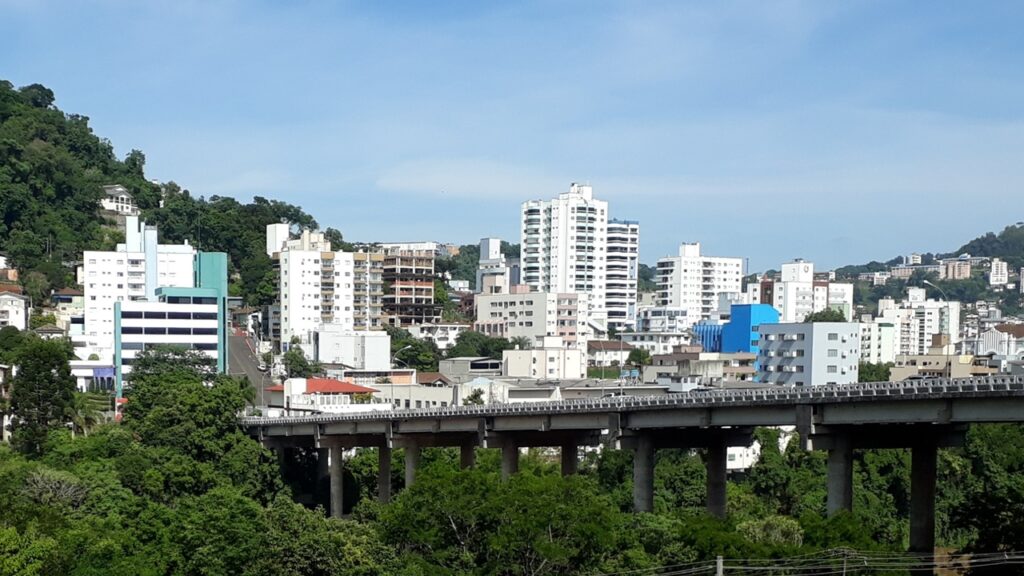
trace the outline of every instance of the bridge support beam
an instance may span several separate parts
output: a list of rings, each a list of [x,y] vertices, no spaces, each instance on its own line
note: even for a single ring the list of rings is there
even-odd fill
[[[727,505],[726,491],[727,487],[727,444],[723,441],[709,443],[707,450],[706,468],[707,474],[707,512],[712,516],[719,518],[725,518]]]
[[[561,471],[563,476],[567,476],[576,474],[578,470],[578,446],[574,444],[563,444],[560,451],[561,461]]]
[[[405,487],[407,488],[413,485],[418,467],[420,462],[421,452],[421,448],[417,445],[407,445],[405,448]]]
[[[343,465],[343,449],[339,446],[331,446],[329,450],[330,501],[330,516],[334,518],[341,518],[343,515],[343,476],[344,472]]]
[[[932,554],[935,546],[935,505],[937,444],[933,441],[922,440],[912,447],[911,482],[910,525],[909,543],[911,552]]]
[[[640,435],[635,438],[633,472],[633,498],[634,512],[653,512],[653,506],[655,449],[653,439],[646,435]]]
[[[382,503],[386,503],[390,502],[391,494],[391,461],[392,451],[390,447],[381,445],[378,449],[378,500]]]
[[[475,449],[475,445],[469,444],[464,444],[460,446],[460,465],[461,469],[466,469],[474,467],[476,458]]]
[[[503,481],[509,479],[512,475],[517,473],[519,468],[519,447],[513,443],[509,442],[502,445],[501,450],[501,473]]]
[[[842,511],[852,511],[853,448],[848,434],[838,434],[833,438],[832,447],[828,450],[827,473],[827,514],[831,516]]]

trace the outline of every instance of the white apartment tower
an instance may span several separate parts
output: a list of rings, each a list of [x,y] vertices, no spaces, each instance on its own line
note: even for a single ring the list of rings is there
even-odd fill
[[[718,305],[720,295],[728,293],[742,293],[743,262],[742,258],[712,257],[701,255],[701,246],[698,242],[681,244],[677,256],[662,258],[657,261],[656,276],[657,287],[656,298],[656,306],[683,309],[687,311],[687,317],[694,320],[709,319]]]
[[[1004,286],[1009,283],[1009,270],[1007,262],[1004,261],[998,258],[993,258],[991,261],[991,265],[989,279],[990,286]]]
[[[497,238],[483,238],[480,242],[480,253],[476,277],[475,292],[482,294],[495,294],[508,293],[510,288],[510,270],[505,257],[501,251],[501,240]]]
[[[609,218],[607,202],[594,199],[591,186],[573,183],[567,193],[563,193],[553,200],[533,200],[522,203],[521,249],[522,263],[522,282],[537,291],[548,293],[587,293],[591,304],[590,318],[600,327],[608,327],[607,283]],[[625,297],[614,299],[614,306],[620,306],[630,297],[628,288]],[[638,238],[639,226],[631,222],[636,228],[633,238]],[[629,247],[629,234],[622,238]]]
[[[639,263],[638,259],[639,247],[639,222],[610,219],[607,226],[606,301],[606,307],[609,327],[621,332],[635,328],[637,313],[637,298]]]
[[[293,337],[297,337],[311,354],[312,335],[323,324],[335,324],[346,330],[352,330],[355,322],[353,277],[354,273],[354,254],[332,251],[331,246],[322,233],[304,230],[298,239],[281,241],[279,250],[272,255],[278,270],[280,314],[280,351],[286,351]],[[269,225],[268,230],[268,249],[273,248],[272,236],[279,240],[279,225]]]
[[[877,321],[892,323],[896,327],[897,346],[897,355],[922,355],[928,353],[934,335],[941,334],[949,335],[951,342],[955,343],[959,340],[961,303],[957,301],[939,301],[927,299],[924,288],[908,288],[908,297],[897,305],[892,299],[879,299]]]
[[[102,359],[111,359],[114,351],[114,306],[116,302],[157,301],[156,288],[167,287],[194,288],[194,269],[195,249],[187,243],[180,245],[159,244],[157,227],[147,225],[136,216],[125,216],[125,242],[117,245],[115,251],[84,251],[83,258],[84,325],[81,353],[88,354],[96,353]]]

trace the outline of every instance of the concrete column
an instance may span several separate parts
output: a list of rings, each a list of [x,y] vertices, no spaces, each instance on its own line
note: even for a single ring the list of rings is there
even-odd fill
[[[330,516],[336,518],[341,518],[343,515],[343,482],[342,447],[334,446],[329,449],[330,499]]]
[[[392,451],[390,447],[381,445],[378,449],[378,498],[381,503],[389,503],[391,495],[391,461]]]
[[[827,515],[833,515],[843,511],[852,511],[852,489],[853,453],[849,436],[844,434],[836,435],[833,447],[828,451],[827,472]]]
[[[633,489],[634,511],[639,512],[653,512],[654,471],[654,458],[655,452],[652,438],[645,436],[637,436],[634,452]]]
[[[912,449],[911,490],[910,517],[910,551],[930,554],[934,552],[935,542],[935,504],[936,482],[936,466],[937,448],[935,443],[926,441],[916,445]]]
[[[460,447],[460,467],[463,469],[471,468],[475,466],[475,446],[471,444],[465,444]]]
[[[718,518],[725,518],[726,514],[727,500],[726,492],[727,488],[727,445],[722,441],[713,441],[707,448],[706,468],[707,476],[707,512],[711,515]]]
[[[567,476],[576,474],[578,470],[578,446],[574,444],[566,444],[561,446],[561,471],[563,476]]]
[[[413,485],[415,480],[416,472],[420,462],[421,450],[419,446],[407,446],[405,449],[405,487],[407,488]]]
[[[501,449],[501,471],[502,479],[506,480],[518,472],[519,466],[519,447],[510,443],[505,443]]]

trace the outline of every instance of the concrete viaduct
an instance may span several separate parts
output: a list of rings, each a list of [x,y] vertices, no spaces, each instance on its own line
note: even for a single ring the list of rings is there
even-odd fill
[[[705,392],[647,397],[626,396],[586,401],[489,405],[276,418],[242,417],[249,433],[280,454],[287,447],[318,448],[330,454],[331,515],[341,516],[342,449],[373,446],[379,449],[379,499],[390,500],[391,449],[405,449],[405,485],[413,484],[422,447],[460,447],[462,467],[474,466],[474,448],[500,448],[502,476],[517,473],[520,447],[560,447],[562,474],[575,473],[579,446],[607,445],[634,450],[634,510],[653,510],[654,451],[661,448],[706,449],[708,513],[721,517],[726,513],[726,449],[731,446],[749,446],[757,426],[795,426],[806,449],[828,450],[827,507],[829,514],[852,508],[853,450],[910,447],[912,455],[911,477],[910,550],[930,553],[934,547],[937,448],[961,445],[969,423],[1024,422],[1024,376],[991,376],[982,378],[921,380],[850,385]]]

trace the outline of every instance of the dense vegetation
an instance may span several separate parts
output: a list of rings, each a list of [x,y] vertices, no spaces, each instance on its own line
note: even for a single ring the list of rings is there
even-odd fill
[[[476,469],[459,471],[456,451],[428,449],[415,485],[402,490],[402,451],[395,451],[391,482],[400,491],[388,506],[372,501],[377,475],[375,450],[357,450],[346,462],[346,489],[353,520],[327,519],[322,509],[299,506],[292,498],[323,505],[325,493],[313,450],[292,452],[284,477],[273,454],[242,433],[235,416],[253,396],[247,381],[209,374],[193,353],[156,349],[137,362],[122,425],[107,424],[72,438],[66,417],[46,420],[42,444],[0,449],[0,574],[368,574],[436,575],[608,574],[711,559],[792,557],[840,547],[881,552],[905,549],[909,508],[909,453],[902,450],[863,451],[855,454],[855,513],[824,519],[826,454],[799,450],[793,438],[780,449],[778,430],[758,430],[762,458],[746,475],[729,481],[729,517],[719,521],[703,515],[705,472],[700,451],[662,450],[657,455],[655,512],[646,515],[630,513],[632,457],[628,450],[585,451],[578,476],[562,478],[553,453],[532,449],[523,459],[520,474],[503,483],[496,451],[480,450]],[[970,429],[965,447],[940,452],[937,520],[940,545],[971,551],[1015,550],[1024,546],[1024,427],[988,424]],[[19,345],[20,360],[59,370],[61,359],[43,354],[51,344],[32,338]],[[14,381],[14,387],[34,387],[36,378],[50,378],[44,368]]]
[[[460,245],[457,255],[444,258],[438,258],[435,264],[435,271],[441,278],[450,275],[450,279],[468,281],[471,288],[475,288],[476,278],[480,255],[480,248],[479,244]],[[501,241],[501,253],[508,259],[520,259],[520,245],[510,243],[506,241]]]

